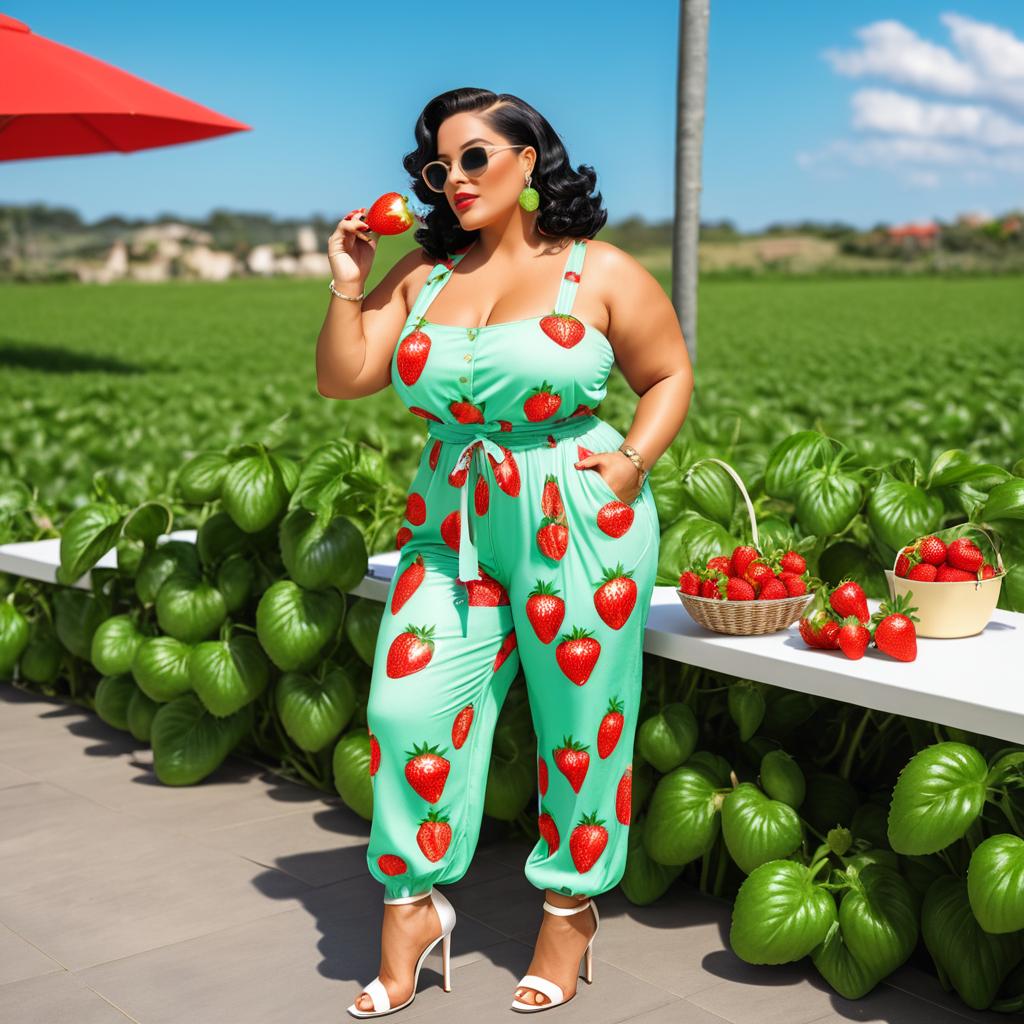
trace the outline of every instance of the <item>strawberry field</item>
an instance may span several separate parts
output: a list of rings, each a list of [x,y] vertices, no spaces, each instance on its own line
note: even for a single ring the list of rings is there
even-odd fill
[[[351,596],[372,553],[392,550],[405,513],[405,490],[427,435],[390,391],[353,403],[325,401],[316,393],[312,350],[326,300],[320,283],[276,281],[5,289],[4,387],[0,393],[0,542],[61,536],[61,583],[71,583],[116,546],[118,568],[94,571],[92,592],[0,577],[0,678],[94,708],[105,721],[153,747],[156,776],[167,785],[199,784],[232,752],[259,759],[310,785],[337,792],[357,815],[373,816],[373,746],[364,713],[381,604]],[[630,854],[622,889],[638,905],[655,901],[677,878],[734,901],[731,947],[750,963],[781,963],[808,957],[836,991],[856,999],[910,958],[930,968],[972,1008],[1024,1009],[1024,752],[987,736],[859,707],[855,689],[834,701],[644,655],[645,693],[627,799]],[[986,523],[1007,567],[998,606],[1024,612],[1024,361],[1019,354],[1024,292],[1013,278],[915,279],[702,283],[697,388],[685,428],[650,474],[662,528],[659,583],[677,586],[682,571],[750,541],[747,511],[731,478],[707,457],[726,460],[745,481],[764,542],[800,554],[809,572],[833,585],[852,577],[872,597],[887,596],[884,574],[905,544],[928,533]],[[500,713],[484,808],[493,821],[535,839],[538,754],[521,678]],[[616,370],[598,414],[625,432],[636,399]],[[155,539],[182,526],[198,528],[197,544]]]

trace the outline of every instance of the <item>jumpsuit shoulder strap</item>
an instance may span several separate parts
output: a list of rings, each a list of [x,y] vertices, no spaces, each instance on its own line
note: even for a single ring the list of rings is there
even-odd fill
[[[575,239],[566,262],[555,307],[554,313],[570,314],[571,312],[581,276],[586,250],[587,239]]]
[[[411,322],[421,317],[435,296],[449,279],[453,268],[460,262],[467,252],[468,247],[458,252],[449,254],[445,260],[440,261],[433,266],[419,292],[410,311],[409,318]]]

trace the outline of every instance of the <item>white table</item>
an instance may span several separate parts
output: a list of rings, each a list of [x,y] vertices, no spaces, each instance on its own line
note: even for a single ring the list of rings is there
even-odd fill
[[[661,657],[873,709],[952,726],[1024,745],[1024,614],[996,609],[986,628],[977,636],[955,639],[918,638],[918,655],[914,662],[902,663],[870,648],[863,658],[853,662],[839,651],[813,650],[805,645],[795,625],[786,630],[761,636],[738,637],[711,632],[697,625],[684,610],[672,586],[655,587],[644,640],[644,650]],[[0,545],[0,571],[53,583],[59,560],[59,539]],[[352,594],[384,602],[400,554],[397,550],[373,556],[366,576]],[[195,540],[195,530],[179,530],[167,535],[166,539]],[[103,567],[116,567],[116,553],[112,549],[97,563]],[[88,590],[88,573],[74,585]],[[868,600],[873,613],[880,602]]]

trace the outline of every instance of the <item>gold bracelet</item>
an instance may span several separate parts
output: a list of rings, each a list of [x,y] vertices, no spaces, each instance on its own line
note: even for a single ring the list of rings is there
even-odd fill
[[[365,296],[365,290],[359,296],[353,297],[345,295],[336,290],[332,279],[329,285],[329,288],[332,294],[340,298],[350,301],[361,301]]]
[[[642,456],[630,445],[624,443],[617,449],[632,461],[637,470],[640,485],[642,487],[647,474]]]

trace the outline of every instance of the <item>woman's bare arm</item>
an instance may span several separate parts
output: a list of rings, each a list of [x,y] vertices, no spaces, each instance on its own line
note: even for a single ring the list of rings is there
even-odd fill
[[[611,244],[591,242],[587,259],[596,280],[603,282],[601,292],[610,314],[608,336],[623,376],[640,398],[625,441],[639,452],[648,471],[677,436],[688,412],[694,384],[694,375],[684,337],[672,302],[656,278],[631,255]],[[636,472],[628,461],[620,455],[609,466],[625,489]]]
[[[406,296],[415,293],[411,289],[431,266],[418,247],[399,259],[361,303],[340,299],[332,294],[325,320],[317,339],[316,360],[317,390],[323,397],[338,399],[355,399],[379,392],[391,383],[390,365],[394,349],[409,312]],[[358,294],[351,285],[335,285],[342,294]]]

